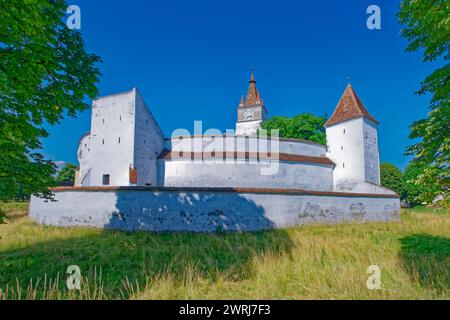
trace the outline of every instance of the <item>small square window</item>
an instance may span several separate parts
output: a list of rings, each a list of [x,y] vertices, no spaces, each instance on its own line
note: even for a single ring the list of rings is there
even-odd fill
[[[110,185],[110,175],[108,174],[104,175],[103,174],[102,184],[105,185]]]

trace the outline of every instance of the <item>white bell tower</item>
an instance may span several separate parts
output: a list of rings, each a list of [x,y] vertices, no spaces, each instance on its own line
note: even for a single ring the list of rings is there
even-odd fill
[[[335,162],[336,166],[334,170],[334,182],[335,186],[346,182],[367,183],[380,185],[380,177],[379,154],[377,128],[378,122],[368,112],[358,97],[350,84],[346,88],[344,93],[331,117],[325,125],[327,138],[327,143],[328,149],[327,154],[330,159]]]
[[[256,87],[256,81],[252,72],[247,96],[245,100],[243,95],[240,102],[238,109],[238,119],[236,125],[236,135],[255,135],[260,127],[262,122],[267,118],[267,111],[265,107],[263,99],[261,97],[259,92]]]

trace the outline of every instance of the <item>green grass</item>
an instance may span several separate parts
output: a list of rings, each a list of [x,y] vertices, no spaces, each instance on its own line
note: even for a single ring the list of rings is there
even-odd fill
[[[27,204],[7,203],[0,206],[7,213],[9,222],[0,226],[0,299],[214,299],[450,299],[450,218],[448,213],[414,209],[402,211],[402,222],[303,226],[282,230],[252,233],[210,234],[171,233],[129,233],[82,228],[61,228],[41,226],[30,222],[26,216]],[[67,291],[65,271],[69,265],[79,265],[83,279],[81,291]],[[366,286],[369,265],[377,265],[381,268],[382,290],[368,290]]]

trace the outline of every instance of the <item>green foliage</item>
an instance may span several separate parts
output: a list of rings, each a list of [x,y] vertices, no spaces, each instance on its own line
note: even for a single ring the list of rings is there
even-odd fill
[[[414,122],[410,128],[410,139],[419,139],[419,142],[407,148],[406,153],[415,157],[414,161],[420,165],[426,167],[416,179],[417,184],[430,183],[428,190],[435,190],[436,185],[439,189],[433,194],[429,193],[427,199],[439,194],[446,198],[448,204],[450,179],[450,65],[447,61],[450,57],[450,22],[448,4],[448,0],[404,0],[401,4],[401,10],[398,15],[400,22],[404,27],[400,34],[409,42],[407,50],[411,52],[423,50],[423,62],[436,61],[443,57],[444,65],[436,70],[422,82],[417,94],[422,95],[431,94],[430,110],[426,118]]]
[[[64,167],[59,171],[57,176],[56,179],[57,182],[71,182],[75,181],[75,172],[77,168],[78,167],[74,164],[70,163],[66,163]]]
[[[440,188],[437,176],[439,172],[431,167],[425,166],[413,161],[405,169],[403,173],[394,165],[389,163],[382,163],[380,167],[381,185],[390,189],[396,192],[400,195],[402,200],[404,200],[412,206],[423,204],[432,204],[433,201],[440,192]],[[426,172],[430,170],[434,170],[431,172]]]
[[[437,176],[440,172],[432,167],[425,166],[413,161],[405,169],[403,173],[403,189],[402,198],[412,205],[427,204],[432,204],[433,201],[440,192],[440,187]]]
[[[0,199],[14,198],[22,187],[22,193],[48,197],[50,193],[48,187],[54,185],[55,166],[39,153],[42,138],[49,135],[43,127],[44,122],[53,125],[63,120],[64,114],[75,116],[77,112],[89,107],[85,101],[86,97],[94,98],[97,94],[96,84],[100,74],[95,65],[101,60],[98,56],[86,53],[84,43],[79,32],[68,29],[65,24],[65,12],[68,4],[63,0],[46,1],[36,0],[0,0],[0,132]]]
[[[418,177],[423,173],[425,167],[421,166],[414,162],[411,162],[404,170],[402,179],[403,187],[402,199],[406,200],[410,204],[414,206],[422,203],[423,201],[421,195],[423,187],[416,183]]]
[[[402,194],[403,190],[403,186],[402,173],[399,168],[398,169],[395,165],[388,163],[382,163],[380,166],[380,171],[381,185],[394,191],[400,195]]]
[[[449,207],[449,200],[448,189],[445,191],[442,190],[441,179],[442,172],[438,168],[434,166],[426,166],[424,170],[423,174],[419,175],[415,182],[421,187],[421,191],[419,199],[422,203],[429,204],[433,203],[437,196],[442,195],[443,199],[442,201],[438,201],[435,205],[443,207]],[[448,188],[448,186],[445,187]]]
[[[326,139],[325,130],[323,126],[327,119],[324,117],[317,116],[310,113],[306,113],[297,115],[291,118],[282,116],[275,116],[265,121],[261,125],[262,129],[268,130],[268,134],[270,134],[270,130],[279,129],[279,138],[291,138],[308,140],[325,145],[326,143]]]

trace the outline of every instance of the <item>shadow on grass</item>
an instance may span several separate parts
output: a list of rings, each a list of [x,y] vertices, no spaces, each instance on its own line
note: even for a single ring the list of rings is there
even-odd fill
[[[27,216],[28,214],[28,202],[0,202],[0,224],[2,223],[2,219],[3,217],[3,222],[7,222],[8,221],[12,222],[16,220]]]
[[[44,242],[26,248],[0,252],[0,288],[16,286],[16,278],[25,290],[31,279],[35,282],[39,278],[55,279],[59,275],[61,292],[65,292],[66,269],[70,265],[79,265],[83,277],[89,278],[89,283],[93,283],[94,278],[98,276],[101,268],[103,289],[107,298],[128,298],[121,295],[124,279],[128,278],[130,282],[139,284],[139,288],[143,289],[148,278],[152,279],[164,275],[181,282],[192,276],[199,276],[213,283],[220,276],[235,282],[252,276],[252,257],[266,254],[277,255],[289,254],[293,244],[285,230],[273,230],[264,232],[213,234],[172,233],[146,233],[142,232],[128,233],[117,231],[105,231],[89,236]],[[37,289],[37,298],[41,297],[43,289]]]
[[[417,234],[415,235],[410,235],[400,239],[402,247],[401,252],[401,258],[404,268],[410,275],[413,280],[419,281],[422,286],[433,289],[441,293],[450,292],[450,238],[438,237],[426,234]]]

